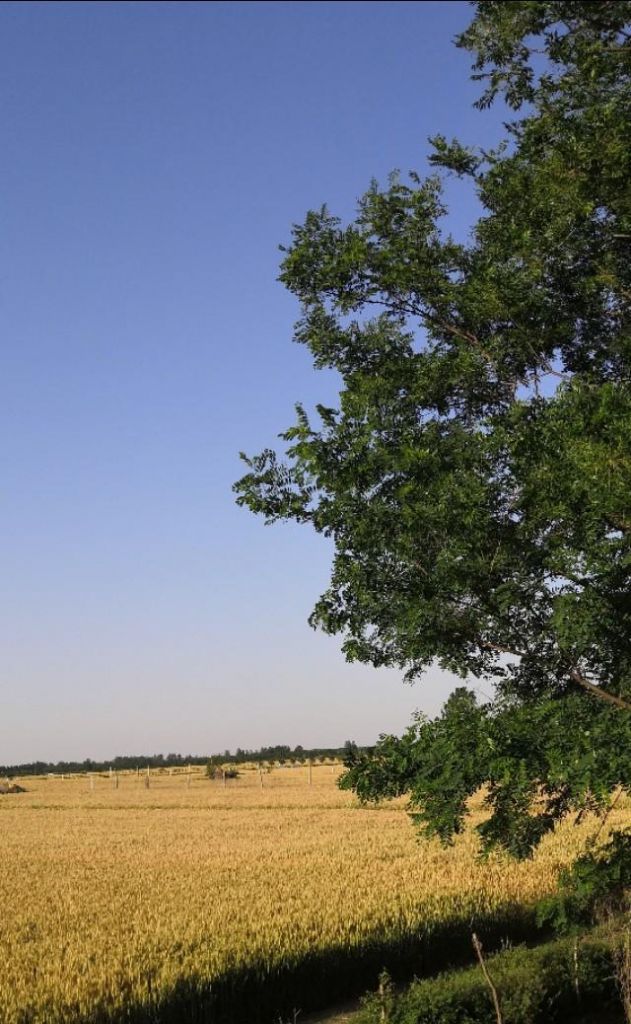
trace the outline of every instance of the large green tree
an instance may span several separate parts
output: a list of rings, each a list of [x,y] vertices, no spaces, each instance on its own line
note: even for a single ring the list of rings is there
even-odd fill
[[[495,680],[495,698],[481,706],[466,689],[456,692],[437,721],[416,721],[401,740],[385,737],[372,754],[355,758],[346,780],[365,798],[408,791],[423,827],[447,840],[462,827],[468,795],[486,783],[491,813],[483,839],[526,855],[558,818],[572,811],[604,807],[612,789],[631,784],[631,156],[631,2],[482,2],[456,44],[472,52],[482,109],[497,99],[509,107],[505,139],[490,153],[435,136],[429,177],[391,178],[385,189],[373,183],[360,201],[354,221],[344,224],[325,208],[308,214],[283,256],[281,279],[302,305],[295,338],[311,350],[316,366],[336,369],[341,381],[338,407],[317,407],[317,423],[299,406],[296,423],[282,435],[287,451],[246,458],[248,473],[237,483],[238,501],[271,520],[294,519],[333,539],[335,552],[329,588],[317,602],[311,622],[341,636],[348,659],[400,667],[413,679],[435,662],[457,674]],[[442,182],[449,173],[469,181],[483,211],[465,243],[447,233]]]

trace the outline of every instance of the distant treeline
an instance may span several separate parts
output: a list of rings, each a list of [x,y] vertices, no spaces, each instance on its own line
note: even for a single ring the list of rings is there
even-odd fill
[[[347,740],[342,748],[304,748],[300,745],[293,747],[286,745],[263,747],[258,750],[237,748],[233,754],[229,749],[220,754],[205,755],[179,754],[175,753],[163,754],[118,756],[110,760],[96,761],[88,758],[83,761],[35,762],[0,766],[0,775],[37,775],[50,773],[65,774],[88,772],[118,771],[133,770],[137,768],[156,768],[183,767],[190,765],[203,766],[209,763],[220,765],[251,762],[272,761],[282,763],[326,758],[333,759],[343,758],[351,751],[357,749],[353,741]]]

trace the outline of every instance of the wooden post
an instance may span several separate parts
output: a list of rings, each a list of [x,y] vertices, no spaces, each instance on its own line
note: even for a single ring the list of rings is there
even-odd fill
[[[308,760],[308,781],[309,785],[312,785],[312,760],[310,757]]]
[[[118,790],[119,784],[119,780],[118,773],[116,770],[114,773],[114,788]]]
[[[260,787],[263,788],[263,776],[261,762],[259,762],[258,765],[258,771],[259,775]]]
[[[581,997],[579,977],[579,967],[578,944],[579,941],[577,936],[575,936],[573,946],[573,980],[577,1004],[581,1002]]]
[[[187,788],[190,788],[192,775],[192,767],[189,763],[189,768],[187,782]]]
[[[148,764],[146,770],[145,784],[145,788],[149,788],[150,786],[150,767]]]
[[[392,981],[387,971],[384,969],[379,976],[378,999],[380,1010],[380,1024],[388,1024],[390,1017],[390,1010],[392,1002],[393,988]]]
[[[225,789],[227,784],[226,772],[225,768],[222,768],[223,786]]]

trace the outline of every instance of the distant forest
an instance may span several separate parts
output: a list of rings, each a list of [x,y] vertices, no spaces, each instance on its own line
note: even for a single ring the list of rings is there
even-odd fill
[[[233,753],[227,749],[222,754],[200,755],[170,753],[164,754],[118,756],[110,760],[96,761],[88,758],[81,762],[73,761],[46,762],[40,761],[11,765],[0,765],[0,775],[37,775],[49,773],[62,774],[107,771],[111,769],[121,771],[139,768],[162,768],[214,764],[218,765],[273,761],[282,763],[296,761],[302,762],[311,759],[333,758],[342,759],[351,752],[359,749],[353,741],[347,740],[343,746],[338,748],[304,748],[300,745],[293,747],[282,745],[262,747],[258,750],[238,749]]]

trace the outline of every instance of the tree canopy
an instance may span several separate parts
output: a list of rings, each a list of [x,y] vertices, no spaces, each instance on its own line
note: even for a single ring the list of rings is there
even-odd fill
[[[494,680],[494,697],[481,705],[469,691],[458,690],[436,721],[416,720],[403,738],[384,737],[374,752],[351,757],[346,782],[366,798],[408,792],[421,825],[446,841],[462,827],[468,796],[486,783],[491,816],[482,828],[483,841],[525,856],[561,815],[604,807],[612,790],[631,783],[631,258],[631,2],[492,2],[474,4],[475,16],[456,44],[472,53],[474,77],[481,81],[480,109],[498,100],[508,106],[505,136],[492,152],[435,135],[429,176],[393,174],[384,188],[373,181],[350,223],[343,223],[325,207],[308,213],[284,253],[280,279],[302,304],[294,337],[312,352],[316,367],[337,370],[341,388],[336,408],[318,406],[314,418],[298,405],[296,423],[283,433],[284,454],[268,449],[246,460],[248,471],[236,486],[238,501],[272,522],[289,518],[309,525],[335,542],[330,585],[315,605],[311,623],[341,636],[348,659],[399,667],[413,680],[435,663],[462,676]],[[469,182],[483,210],[465,242],[449,235],[443,181],[451,173]]]

